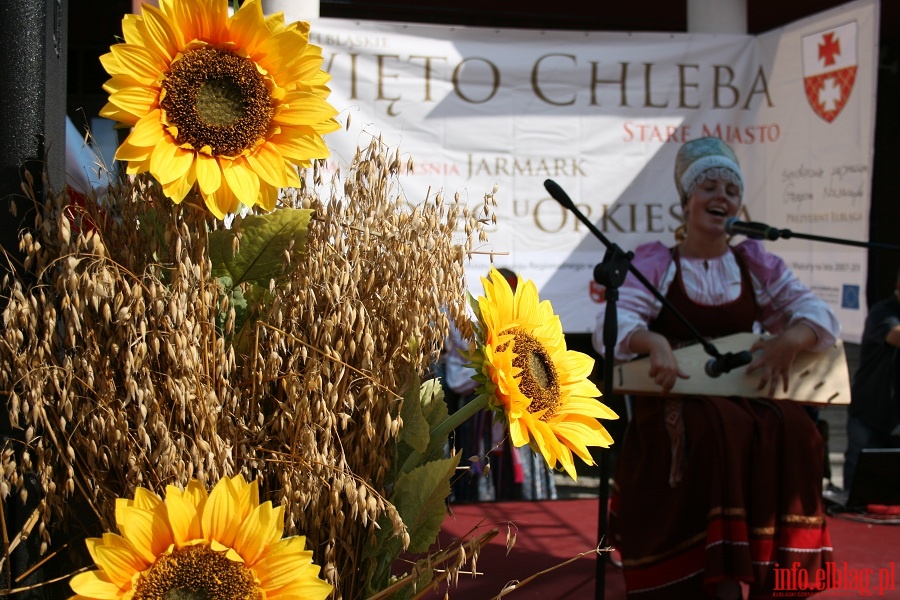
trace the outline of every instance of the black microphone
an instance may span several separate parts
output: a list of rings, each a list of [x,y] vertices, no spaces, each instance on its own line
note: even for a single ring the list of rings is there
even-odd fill
[[[544,187],[550,194],[556,200],[564,207],[570,210],[576,211],[574,203],[562,188],[554,181],[550,179],[546,179],[544,182]]]
[[[734,217],[726,219],[725,230],[729,235],[742,234],[752,239],[764,239],[773,241],[783,237],[787,238],[791,236],[789,230],[780,230],[759,222],[743,222]]]
[[[749,364],[753,359],[752,354],[748,351],[743,351],[738,353],[728,353],[709,360],[705,366],[705,371],[708,376],[712,378],[718,378],[722,373],[727,373],[736,368]]]

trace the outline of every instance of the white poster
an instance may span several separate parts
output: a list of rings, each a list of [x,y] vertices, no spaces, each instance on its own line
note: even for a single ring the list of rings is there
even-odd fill
[[[627,251],[656,238],[671,246],[681,215],[673,178],[674,154],[684,141],[708,135],[720,136],[736,150],[745,176],[745,220],[763,221],[779,229],[859,241],[867,240],[873,140],[878,1],[860,0],[762,36],[694,34],[551,31],[460,27],[323,19],[313,20],[311,41],[322,47],[334,103],[348,129],[328,135],[333,160],[345,165],[374,135],[415,162],[415,170],[399,180],[408,203],[419,204],[438,192],[479,207],[484,194],[497,186],[497,220],[482,251],[494,253],[494,265],[508,267],[537,283],[542,298],[550,299],[567,332],[592,332],[604,292],[594,281],[594,268],[602,261],[607,247],[545,190],[548,178],[560,186],[609,242]],[[837,309],[847,340],[858,341],[865,318],[866,250],[794,237],[769,243],[800,277]],[[477,278],[488,271],[489,257],[478,254],[466,270],[473,293],[482,291]]]

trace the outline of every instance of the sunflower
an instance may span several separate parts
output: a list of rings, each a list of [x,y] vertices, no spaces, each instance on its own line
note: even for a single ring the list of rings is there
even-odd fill
[[[166,196],[179,204],[196,185],[209,211],[219,218],[237,209],[239,203],[273,210],[279,188],[301,185],[295,166],[306,167],[330,154],[321,135],[340,128],[334,117],[338,113],[327,101],[329,76],[322,68],[321,48],[310,44],[308,23],[285,24],[281,13],[265,18],[259,0],[248,0],[229,18],[227,0],[160,0],[158,8],[144,3],[141,15],[126,15],[123,21],[124,43],[114,45],[100,60],[111,77],[103,87],[111,95],[100,115],[134,128],[116,152],[116,160],[126,161],[128,174],[148,172],[159,182]]]
[[[168,485],[165,501],[144,488],[138,488],[133,500],[117,499],[116,522],[122,536],[106,532],[102,538],[87,539],[87,548],[99,569],[80,573],[69,584],[77,595],[72,599],[133,600],[162,599],[249,600],[278,599],[325,599],[333,587],[318,577],[319,567],[312,564],[312,552],[304,550],[306,538],[296,536],[283,539],[283,507],[273,508],[271,501],[259,504],[257,482],[247,483],[240,475],[233,478],[222,478],[210,494],[197,480],[192,480],[184,491]]]
[[[482,278],[485,294],[472,304],[478,318],[476,326],[476,344],[468,356],[477,373],[479,397],[486,398],[488,408],[498,413],[508,422],[511,440],[516,447],[528,444],[543,456],[552,469],[559,464],[574,480],[576,476],[573,452],[589,464],[594,463],[587,446],[609,447],[613,440],[597,418],[616,419],[617,415],[597,399],[601,392],[588,378],[595,362],[588,355],[567,349],[561,323],[548,300],[540,301],[536,287],[531,280],[519,281],[515,293],[507,281],[496,269],[492,269],[489,278]]]

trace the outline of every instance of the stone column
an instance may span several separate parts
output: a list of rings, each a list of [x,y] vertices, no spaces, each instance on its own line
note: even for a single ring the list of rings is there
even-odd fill
[[[263,10],[266,15],[278,12],[284,13],[286,23],[297,21],[308,21],[320,17],[320,5],[319,0],[262,0],[262,6]]]
[[[687,25],[689,33],[714,33],[747,34],[747,0],[687,0]]]

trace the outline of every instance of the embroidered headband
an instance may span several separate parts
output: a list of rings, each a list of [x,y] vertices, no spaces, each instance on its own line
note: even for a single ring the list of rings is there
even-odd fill
[[[710,178],[721,178],[737,185],[742,197],[744,189],[742,173],[736,156],[732,149],[719,138],[711,137],[706,137],[687,142],[681,146],[676,157],[675,166],[675,180],[682,204],[686,202],[697,185]]]

